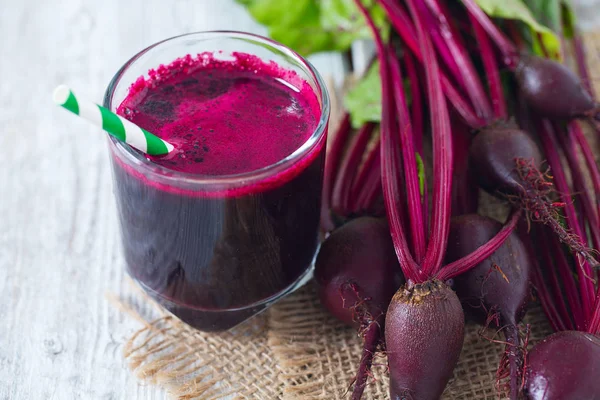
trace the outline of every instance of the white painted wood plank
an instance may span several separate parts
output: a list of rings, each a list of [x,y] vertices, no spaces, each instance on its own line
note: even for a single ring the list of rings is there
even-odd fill
[[[0,148],[6,152],[0,159],[0,294],[0,399],[129,399],[162,399],[166,395],[154,387],[143,386],[124,368],[120,347],[137,325],[112,307],[103,296],[108,290],[125,294],[131,289],[125,283],[107,153],[101,132],[51,104],[51,91],[58,83],[67,83],[86,97],[100,101],[106,85],[120,66],[137,51],[161,39],[192,31],[219,29],[235,29],[265,34],[233,1],[211,0],[113,0],[13,1],[3,0],[0,4],[0,78]],[[339,69],[338,76],[342,77],[340,60],[321,56],[315,63],[325,72]]]

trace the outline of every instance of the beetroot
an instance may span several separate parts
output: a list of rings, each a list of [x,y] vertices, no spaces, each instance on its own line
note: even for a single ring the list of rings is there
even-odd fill
[[[551,119],[571,119],[581,117],[597,117],[600,110],[588,91],[584,87],[579,77],[564,65],[549,59],[529,55],[521,56],[515,72],[516,78],[523,96],[532,109],[541,116]]]
[[[579,77],[563,65],[555,61],[537,56],[519,54],[516,45],[509,40],[479,6],[476,0],[463,0],[462,2],[468,10],[472,21],[477,21],[481,28],[486,31],[489,37],[497,46],[500,51],[505,65],[514,72],[520,89],[528,104],[541,116],[551,119],[571,119],[579,117],[589,117],[600,120],[600,109],[584,86]]]
[[[471,167],[476,171],[477,179],[480,186],[492,194],[509,200],[513,205],[521,208],[527,212],[530,219],[548,225],[563,243],[567,245],[573,252],[582,256],[593,265],[597,264],[591,250],[584,244],[579,236],[568,231],[558,220],[560,216],[559,209],[566,204],[552,200],[554,196],[553,185],[548,174],[541,172],[541,153],[537,145],[528,134],[519,129],[508,126],[491,126],[480,131],[472,141],[470,152]]]
[[[522,180],[516,164],[516,160],[530,161],[534,166],[539,168],[543,159],[541,152],[535,142],[525,132],[507,125],[499,125],[486,128],[480,131],[472,141],[469,154],[479,186],[492,194],[499,194],[520,195],[523,189]]]
[[[527,368],[525,386],[525,393],[528,399],[537,400],[600,400],[600,338],[591,334],[577,331],[563,331],[551,335],[534,346],[527,356]]]
[[[503,330],[507,340],[506,353],[499,371],[499,377],[503,375],[506,363],[510,369],[510,391],[511,399],[517,399],[519,391],[521,370],[523,359],[517,325],[525,314],[530,296],[530,280],[532,268],[529,253],[514,231],[503,244],[489,257],[469,271],[454,278],[454,288],[463,305],[465,311],[479,323],[485,326],[492,325]],[[453,218],[449,238],[446,260],[451,262],[471,253],[479,247],[487,242],[501,230],[502,225],[493,219],[473,214]]]
[[[356,326],[362,322],[353,306],[365,299],[370,299],[362,304],[374,319],[384,313],[392,297],[401,284],[400,270],[391,239],[388,226],[384,218],[361,217],[350,221],[334,231],[323,243],[319,251],[315,266],[315,276],[321,301],[325,308],[339,320],[347,324]]]
[[[439,399],[449,379],[457,362],[462,348],[464,336],[464,316],[458,297],[444,282],[433,280],[422,284],[407,284],[394,295],[387,312],[386,319],[385,335],[390,371],[390,392],[392,400],[407,399],[422,400]]]
[[[513,232],[499,249],[478,265],[465,273],[454,278],[454,287],[467,312],[479,323],[485,324],[491,312],[497,312],[500,325],[519,323],[525,313],[530,295],[530,284],[531,266],[528,254],[517,233]],[[449,238],[449,244],[446,255],[446,261],[451,262],[471,253],[479,247],[487,242],[502,229],[502,224],[490,218],[474,214],[470,214],[453,218]]]
[[[380,342],[386,309],[393,295],[403,282],[387,224],[384,218],[360,217],[349,222],[337,229],[323,242],[317,257],[315,267],[315,277],[321,302],[328,311],[338,319],[359,329],[364,338],[364,350],[354,389],[353,398],[359,399],[365,386],[373,355]]]

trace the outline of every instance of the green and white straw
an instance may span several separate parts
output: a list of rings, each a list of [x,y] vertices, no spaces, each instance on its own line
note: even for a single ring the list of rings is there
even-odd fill
[[[53,99],[55,103],[74,113],[98,126],[116,138],[149,155],[165,155],[173,150],[173,145],[165,141],[116,114],[106,108],[75,96],[74,94],[67,86],[61,85],[54,90]]]

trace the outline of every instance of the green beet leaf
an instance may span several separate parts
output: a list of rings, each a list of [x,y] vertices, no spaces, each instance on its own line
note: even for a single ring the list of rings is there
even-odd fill
[[[526,3],[533,15],[535,15],[538,21],[549,28],[553,31],[558,33],[569,39],[573,37],[576,23],[575,16],[570,0],[525,0]]]
[[[346,51],[356,39],[371,38],[370,32],[362,15],[352,0],[236,0],[239,4],[244,5],[255,20],[268,28],[270,37],[305,56],[315,53],[327,51]],[[369,10],[376,24],[382,29],[382,33],[387,35],[388,28],[384,11],[372,0],[365,0],[364,4]]]
[[[382,98],[381,81],[379,71],[379,62],[375,61],[364,76],[347,92],[344,98],[344,106],[350,114],[352,126],[357,129],[367,122],[380,122],[382,110]],[[411,102],[410,85],[409,81],[405,78],[403,85],[407,107]]]
[[[560,59],[560,50],[561,44],[558,35],[549,28],[541,24],[534,16],[532,12],[522,0],[475,0],[483,11],[491,17],[503,19],[508,19],[520,21],[527,25],[530,30],[534,39],[533,47],[533,51],[540,55],[545,55],[541,47],[545,48],[551,58]],[[540,35],[541,43],[535,43],[538,34]]]
[[[364,77],[351,89],[347,92],[344,98],[344,104],[351,116],[352,127],[358,128],[367,122],[378,122],[381,120],[382,104],[382,97],[381,82],[379,72],[379,63],[375,62],[369,69]]]
[[[561,7],[562,13],[561,11],[562,22],[563,34],[568,40],[574,37],[576,33],[576,18],[575,13],[571,4],[570,0],[562,0],[561,3]]]
[[[424,195],[426,181],[425,176],[425,168],[424,163],[420,154],[419,153],[415,153],[417,166],[420,194],[422,198]]]

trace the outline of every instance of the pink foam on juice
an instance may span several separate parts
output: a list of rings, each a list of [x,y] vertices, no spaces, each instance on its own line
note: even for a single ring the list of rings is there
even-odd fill
[[[282,68],[273,62],[267,63],[255,56],[243,53],[234,53],[231,60],[220,60],[211,53],[204,53],[194,57],[186,56],[150,72],[148,78],[141,78],[132,85],[128,95],[118,108],[117,112],[136,124],[173,144],[176,149],[168,155],[148,158],[153,162],[171,170],[205,176],[215,177],[252,172],[271,165],[290,155],[309,139],[319,124],[321,114],[319,101],[312,87],[294,72]],[[309,156],[279,176],[271,177],[270,181],[280,184],[292,178],[315,158]]]

